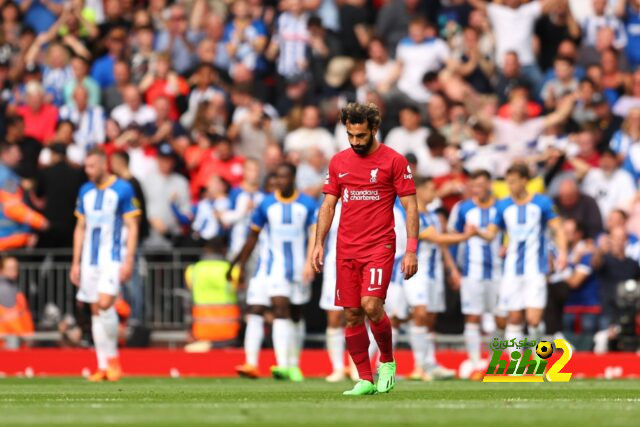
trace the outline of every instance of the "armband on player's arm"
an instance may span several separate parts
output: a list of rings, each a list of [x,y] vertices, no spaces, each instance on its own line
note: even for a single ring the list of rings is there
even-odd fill
[[[418,238],[413,237],[409,237],[407,240],[406,252],[415,253],[417,252],[418,242]]]

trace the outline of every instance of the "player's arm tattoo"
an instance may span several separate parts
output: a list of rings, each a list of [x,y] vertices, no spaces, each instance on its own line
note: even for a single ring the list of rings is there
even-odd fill
[[[401,203],[406,213],[406,226],[407,238],[418,238],[419,225],[417,203],[415,195],[408,195],[400,198]]]
[[[326,237],[330,229],[335,213],[335,209],[338,199],[336,196],[326,193],[318,214],[318,221],[316,227],[315,246],[319,246],[324,247]]]

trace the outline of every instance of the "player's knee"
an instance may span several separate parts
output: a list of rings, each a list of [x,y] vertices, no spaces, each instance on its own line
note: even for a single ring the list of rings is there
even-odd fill
[[[417,326],[427,326],[428,322],[428,315],[426,309],[423,307],[415,307],[412,313],[412,319],[413,323]]]
[[[364,311],[360,308],[345,308],[345,321],[347,327],[353,327],[358,326],[364,322]]]
[[[381,319],[384,315],[383,305],[376,299],[368,298],[362,300],[361,306],[368,318],[373,321],[377,321]]]

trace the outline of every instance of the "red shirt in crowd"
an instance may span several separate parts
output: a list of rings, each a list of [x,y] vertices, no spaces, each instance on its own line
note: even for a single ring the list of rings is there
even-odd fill
[[[39,111],[35,112],[27,105],[18,106],[16,110],[19,115],[24,119],[24,132],[25,136],[31,137],[44,144],[48,144],[55,135],[56,127],[58,119],[58,108],[50,104],[43,104]]]
[[[388,244],[395,248],[395,238],[393,208],[396,198],[415,194],[416,190],[410,166],[404,157],[389,147],[381,144],[377,150],[365,157],[358,155],[350,148],[339,153],[332,158],[323,192],[341,198],[342,204],[337,245],[337,259],[362,259],[388,252]]]
[[[190,88],[184,79],[180,77],[177,80],[177,92],[174,92],[169,89],[169,84],[168,80],[160,79],[155,80],[147,90],[145,94],[145,97],[147,104],[152,105],[155,100],[160,97],[164,97],[168,99],[170,104],[169,115],[170,119],[176,121],[179,117],[179,113],[177,105],[177,97],[183,95],[188,95]]]
[[[191,188],[192,196],[199,200],[199,194],[201,189],[206,187],[209,180],[213,175],[218,176],[229,182],[232,187],[238,186],[243,181],[243,169],[245,158],[241,156],[233,156],[227,160],[220,160],[213,150],[207,154],[203,160],[198,171],[191,181]]]

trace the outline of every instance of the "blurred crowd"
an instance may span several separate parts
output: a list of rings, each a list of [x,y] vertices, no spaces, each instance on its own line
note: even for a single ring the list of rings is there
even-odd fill
[[[338,118],[340,108],[350,101],[373,102],[380,107],[383,119],[379,139],[408,158],[418,176],[434,176],[441,205],[447,211],[467,195],[467,173],[481,167],[493,175],[497,197],[508,195],[500,180],[514,161],[527,162],[532,173],[531,191],[551,194],[563,216],[576,220],[585,243],[578,255],[613,246],[605,232],[622,226],[630,258],[640,260],[640,193],[636,193],[640,169],[640,0],[504,0],[500,1],[464,0],[0,0],[0,251],[30,246],[57,248],[71,247],[76,195],[85,178],[82,166],[86,152],[98,144],[109,154],[111,171],[133,183],[144,208],[141,237],[142,248],[168,248],[185,246],[229,232],[225,212],[233,209],[234,187],[256,188],[286,159],[298,166],[297,188],[319,199],[329,160],[336,152],[349,147],[345,131]]]

